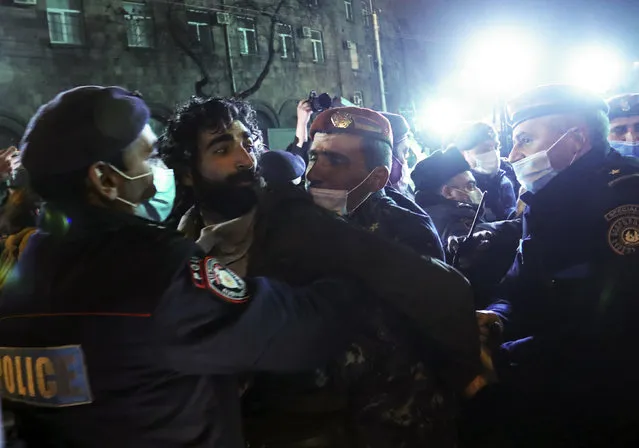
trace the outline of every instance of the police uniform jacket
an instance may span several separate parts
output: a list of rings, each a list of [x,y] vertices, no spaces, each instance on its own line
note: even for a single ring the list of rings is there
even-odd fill
[[[503,346],[508,364],[520,366],[508,373],[518,375],[520,387],[527,391],[530,397],[540,397],[557,409],[565,411],[565,405],[571,406],[570,412],[563,412],[560,418],[565,419],[572,415],[600,415],[620,412],[620,403],[637,396],[635,376],[639,358],[637,354],[639,304],[637,288],[637,276],[639,269],[639,167],[635,161],[623,157],[613,150],[596,147],[561,173],[536,194],[526,193],[521,197],[527,204],[523,217],[523,236],[513,265],[504,283],[503,300],[489,307],[503,316],[508,343]]]
[[[20,434],[30,446],[153,447],[243,447],[240,425],[239,390],[234,373],[258,370],[288,371],[322,365],[346,340],[343,329],[350,314],[352,291],[346,283],[338,285],[333,281],[319,281],[307,288],[291,288],[279,282],[258,278],[246,285],[240,278],[211,259],[203,258],[193,242],[142,219],[93,207],[79,208],[63,207],[64,212],[48,210],[38,232],[33,236],[3,290],[0,305],[0,351],[1,363],[0,388],[4,404],[15,413]]]

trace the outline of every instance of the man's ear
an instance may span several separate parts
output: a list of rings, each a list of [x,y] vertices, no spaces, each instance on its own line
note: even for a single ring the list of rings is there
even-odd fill
[[[450,186],[446,185],[444,185],[441,189],[441,191],[440,192],[443,197],[447,199],[453,199],[452,189]]]
[[[369,180],[371,187],[372,192],[376,192],[383,189],[387,184],[389,179],[390,173],[389,169],[384,166],[377,167],[371,172]]]
[[[90,166],[88,170],[88,181],[93,190],[99,194],[101,198],[112,200],[115,200],[118,194],[118,181],[117,174],[112,170],[103,162],[99,162]]]

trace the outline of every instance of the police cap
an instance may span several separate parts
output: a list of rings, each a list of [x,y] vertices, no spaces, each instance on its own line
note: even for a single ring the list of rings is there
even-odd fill
[[[617,118],[633,116],[639,115],[639,94],[633,93],[635,94],[626,94],[613,97],[607,100],[608,105],[610,110],[609,115],[610,120]]]
[[[397,114],[382,112],[381,114],[388,120],[391,126],[391,130],[394,144],[396,145],[408,136],[410,132],[410,127],[404,116]]]
[[[450,147],[444,151],[439,150],[434,152],[428,157],[419,162],[411,174],[411,178],[415,184],[416,190],[429,191],[433,191],[438,189],[445,185],[451,178],[468,170],[471,168],[457,147]]]
[[[268,184],[281,184],[290,182],[299,178],[304,174],[306,167],[304,160],[301,156],[286,151],[272,150],[263,153],[260,158],[258,164],[260,174]]]
[[[317,116],[312,125],[310,131],[311,139],[317,133],[336,134],[341,133],[373,138],[387,143],[393,148],[393,136],[390,123],[383,115],[370,109],[354,107],[343,107],[339,108],[332,108],[324,111]]]
[[[507,107],[511,123],[514,127],[528,120],[549,115],[574,113],[601,110],[608,114],[608,106],[601,98],[587,91],[574,86],[568,85],[553,84],[540,86],[523,93],[509,102]]]
[[[62,175],[88,167],[96,162],[113,160],[118,154],[138,137],[150,118],[150,112],[143,100],[138,96],[120,87],[82,86],[60,93],[52,100],[41,107],[31,119],[20,144],[22,163],[32,180]]]
[[[491,140],[495,141],[497,138],[496,130],[489,124],[481,122],[476,122],[465,127],[459,132],[455,138],[455,146],[462,151],[467,151],[473,148],[487,140]]]

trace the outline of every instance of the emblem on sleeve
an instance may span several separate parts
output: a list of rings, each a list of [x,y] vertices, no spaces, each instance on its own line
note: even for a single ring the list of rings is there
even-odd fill
[[[627,255],[634,254],[639,246],[639,205],[631,204],[618,207],[606,214],[605,218],[610,223],[608,233],[608,241],[609,245],[614,252],[620,255]]]
[[[219,297],[226,301],[234,303],[240,303],[245,302],[248,298],[248,294],[246,284],[243,279],[234,272],[220,264],[215,258],[207,257],[204,261],[204,268],[206,279],[206,286]]]

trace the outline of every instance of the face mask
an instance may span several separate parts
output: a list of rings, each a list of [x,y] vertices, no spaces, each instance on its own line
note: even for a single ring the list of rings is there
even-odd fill
[[[349,193],[350,194],[366,182],[373,172],[371,172],[363,181],[351,190],[335,190],[310,187],[309,192],[313,198],[315,204],[330,211],[334,212],[341,216],[348,214],[347,206]],[[370,195],[370,192],[360,203],[355,206],[351,212],[357,209]]]
[[[135,215],[150,220],[158,222],[164,222],[169,216],[173,208],[176,192],[176,188],[174,174],[173,170],[159,166],[152,166],[153,177],[156,190],[154,197],[136,207],[135,211]]]
[[[490,151],[485,153],[475,155],[474,158],[475,162],[475,166],[473,170],[480,174],[493,175],[499,171],[500,167],[500,159],[498,151]]]
[[[407,184],[410,177],[409,173],[409,169],[407,163],[403,163],[398,160],[394,155],[392,158],[392,165],[391,172],[389,178],[389,185],[396,186],[400,189],[404,188]]]
[[[464,190],[456,188],[453,189],[457,191],[458,191],[469,198],[467,203],[474,205],[479,205],[481,201],[482,197],[482,192],[478,189],[476,188],[471,191]]]
[[[619,141],[611,141],[610,144],[612,148],[616,150],[621,154],[625,156],[630,156],[639,157],[639,142],[634,142],[630,143]]]
[[[110,163],[109,165],[112,169],[127,181],[133,181],[147,177],[153,175],[153,171],[151,170],[146,173],[131,177],[121,171],[112,165]],[[116,195],[115,199],[132,207],[136,208],[140,204],[133,203],[117,196]]]
[[[575,131],[575,128],[569,130],[556,140],[547,150],[541,151],[512,164],[512,166],[518,180],[526,190],[535,193],[539,191],[544,187],[560,172],[553,168],[549,159],[548,152],[552,149],[570,133]]]

